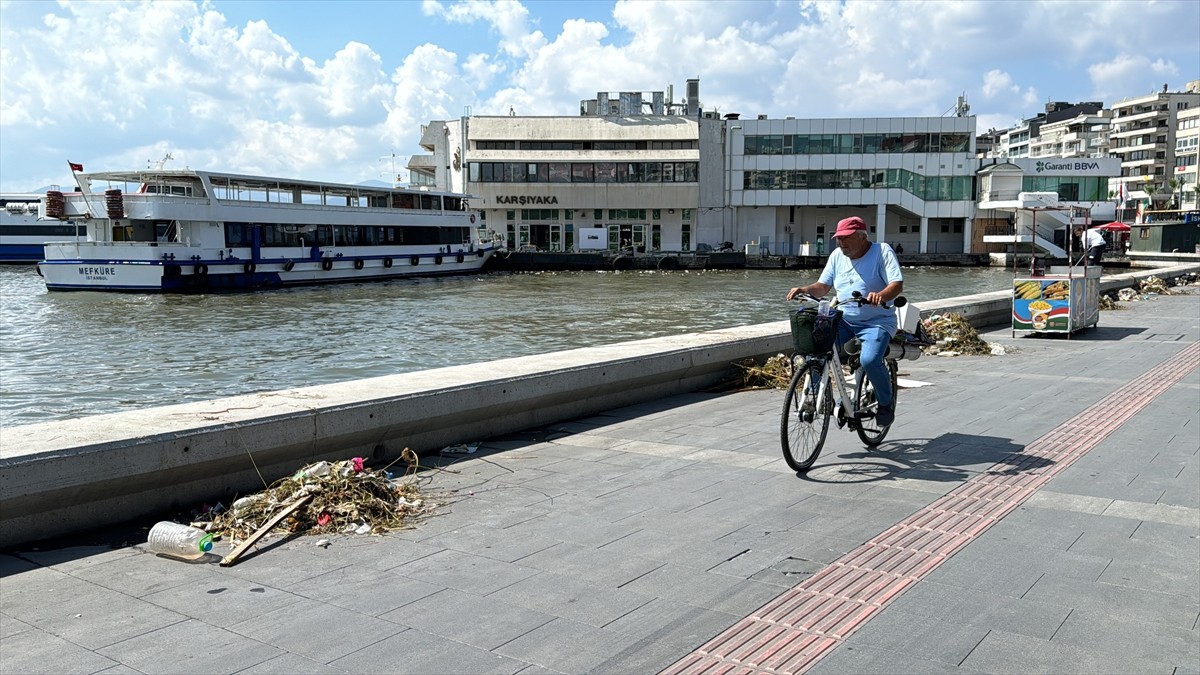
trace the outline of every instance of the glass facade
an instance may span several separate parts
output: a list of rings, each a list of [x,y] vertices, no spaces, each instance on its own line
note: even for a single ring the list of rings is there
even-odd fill
[[[744,172],[743,189],[752,190],[876,189],[893,188],[903,189],[926,201],[943,201],[970,200],[974,198],[974,176],[927,176],[903,169],[847,169],[843,170],[749,170]]]
[[[773,135],[747,135],[744,139],[744,155],[810,155],[843,154],[908,153],[967,153],[970,147],[970,135],[966,133],[882,133],[878,134],[795,134]]]
[[[698,162],[471,162],[468,166],[468,179],[473,182],[494,183],[657,183],[663,182],[684,183],[698,183]]]
[[[1040,176],[1024,176],[1022,184],[1022,190],[1028,192],[1054,192],[1058,194],[1061,201],[1108,201],[1112,199],[1109,195],[1108,184],[1109,179],[1105,177]]]

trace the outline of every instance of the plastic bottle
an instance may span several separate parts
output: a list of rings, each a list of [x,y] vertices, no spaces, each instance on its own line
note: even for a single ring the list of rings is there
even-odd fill
[[[148,538],[148,547],[152,552],[178,558],[192,560],[201,558],[212,549],[212,534],[196,528],[168,521],[161,521],[151,528]]]
[[[818,313],[819,316],[829,316],[831,313],[829,300],[825,299],[822,299],[819,304]]]

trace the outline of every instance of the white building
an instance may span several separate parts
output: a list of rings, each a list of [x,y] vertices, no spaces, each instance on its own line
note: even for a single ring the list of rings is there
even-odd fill
[[[1177,117],[1173,177],[1177,182],[1177,193],[1180,209],[1200,209],[1200,183],[1198,183],[1198,163],[1200,163],[1200,105],[1179,112]]]
[[[1044,254],[1059,258],[1066,257],[1067,239],[1071,225],[1103,224],[1115,219],[1117,203],[1110,195],[1109,183],[1121,171],[1120,160],[1114,157],[1094,158],[1041,158],[981,159],[979,172],[979,199],[977,217],[984,226],[983,242],[988,244],[1029,245]]]
[[[685,102],[672,104],[670,92],[624,92],[615,98],[604,92],[581,103],[580,116],[466,116],[457,121],[429,123],[422,128],[421,144],[430,154],[413,156],[407,165],[415,182],[472,194],[471,207],[482,211],[484,225],[505,236],[511,248],[529,247],[544,251],[618,250],[632,247],[637,251],[694,251],[729,243],[739,250],[778,255],[820,255],[828,252],[835,223],[851,214],[865,218],[874,239],[903,246],[907,253],[970,253],[977,163],[974,157],[975,117],[965,116],[937,118],[743,119],[701,110],[697,80],[689,80]]]
[[[905,252],[970,253],[976,162],[974,155],[975,120],[973,116],[929,118],[769,119],[726,120],[723,131],[728,163],[725,209],[721,202],[701,203],[701,231],[714,230],[719,223],[724,238],[740,245],[753,242],[762,250],[785,255],[827,253],[837,221],[855,214],[867,221],[873,239],[903,246]]]
[[[1142,196],[1138,193],[1149,193],[1157,201],[1165,204],[1170,198],[1170,180],[1175,174],[1176,134],[1179,129],[1178,114],[1200,106],[1200,83],[1189,83],[1187,92],[1168,92],[1166,84],[1161,92],[1122,101],[1113,105],[1112,128],[1110,135],[1111,152],[1121,158],[1122,168],[1120,181],[1130,195]],[[1120,185],[1114,185],[1114,189],[1120,189]]]
[[[689,251],[698,243],[696,228],[702,178],[699,130],[701,120],[720,125],[711,112],[707,121],[699,109],[698,80],[688,81],[688,104],[671,104],[664,92],[622,92],[615,99],[605,92],[581,103],[581,116],[466,116],[455,122],[432,122],[422,128],[421,146],[431,153],[412,157],[408,166],[416,184],[428,183],[473,195],[470,206],[481,211],[484,225],[506,237],[509,248],[531,247],[543,251],[576,251],[633,247],[639,251]],[[709,183],[720,184],[720,157],[711,157]]]

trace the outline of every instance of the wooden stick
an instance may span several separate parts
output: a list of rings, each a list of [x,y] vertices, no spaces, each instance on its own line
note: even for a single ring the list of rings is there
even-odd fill
[[[221,560],[220,566],[225,567],[232,566],[243,553],[257,542],[280,522],[306,504],[313,498],[313,494],[307,494],[273,516],[268,521]]]

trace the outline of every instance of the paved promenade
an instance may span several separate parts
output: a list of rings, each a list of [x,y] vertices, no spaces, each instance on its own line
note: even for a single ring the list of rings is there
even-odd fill
[[[1005,356],[935,358],[902,362],[902,378],[930,384],[900,392],[896,424],[880,449],[865,450],[853,434],[833,428],[817,466],[803,478],[787,470],[779,451],[780,391],[690,394],[485,443],[476,454],[442,458],[442,469],[426,472],[426,493],[445,493],[448,505],[417,528],[381,537],[336,537],[323,549],[314,536],[272,541],[232,567],[168,560],[144,552],[144,531],[115,530],[78,535],[64,548],[25,549],[0,553],[0,673],[380,673],[1068,673],[1200,673],[1200,293],[1157,297],[1102,314],[1100,326],[1073,337],[1012,337],[1007,327],[983,333],[1010,351]]]

